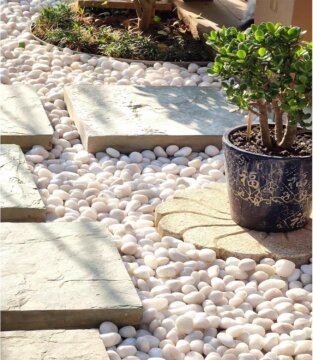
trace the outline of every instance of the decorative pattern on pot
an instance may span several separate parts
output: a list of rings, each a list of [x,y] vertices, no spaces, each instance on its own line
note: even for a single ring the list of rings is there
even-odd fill
[[[287,158],[270,156],[259,154],[254,154],[237,148],[224,138],[224,144],[226,164],[226,173],[228,184],[228,190],[231,209],[231,216],[236,223],[242,226],[256,230],[265,231],[275,231],[277,232],[295,230],[303,227],[307,222],[311,211],[312,191],[312,180],[311,176],[312,166],[312,161],[311,157],[302,157]]]

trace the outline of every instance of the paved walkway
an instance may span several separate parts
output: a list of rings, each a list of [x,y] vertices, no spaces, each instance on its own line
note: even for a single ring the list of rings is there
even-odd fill
[[[1,112],[0,121],[0,128],[1,144],[16,144],[21,146],[24,150],[28,150],[34,145],[41,145],[47,148],[51,148],[52,142],[53,129],[38,96],[32,87],[23,85],[0,85],[0,94],[1,92],[0,103]]]
[[[0,179],[1,183],[0,196],[1,221],[32,221],[36,222],[41,221],[45,221],[46,213],[46,209],[34,181],[31,173],[27,166],[27,164],[23,153],[18,145],[0,145]]]
[[[65,88],[65,99],[70,115],[74,118],[85,148],[90,152],[104,151],[104,147],[113,147],[123,152],[141,151],[145,149],[152,149],[156,146],[167,146],[173,144],[192,147],[194,151],[201,151],[208,143],[221,147],[222,136],[226,129],[243,124],[243,116],[237,113],[229,112],[235,108],[228,104],[222,94],[218,90],[196,87],[169,87],[163,86],[159,87],[119,86],[98,86],[76,85]]]
[[[109,357],[99,336],[98,330],[46,330],[44,331],[3,331],[0,333],[1,349],[1,358],[4,360],[15,360],[19,359],[28,360],[109,360]]]

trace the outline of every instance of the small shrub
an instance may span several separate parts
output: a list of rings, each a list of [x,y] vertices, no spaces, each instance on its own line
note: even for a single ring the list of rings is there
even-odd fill
[[[295,142],[297,131],[297,125],[305,127],[311,126],[310,115],[306,109],[311,108],[312,100],[312,44],[302,40],[303,33],[299,27],[287,26],[268,22],[253,26],[244,32],[240,32],[235,28],[224,28],[218,32],[212,31],[207,37],[207,43],[215,49],[218,53],[210,73],[221,76],[228,100],[243,110],[249,110],[259,116],[262,139],[263,145],[267,148],[290,149]],[[273,110],[275,117],[275,138],[270,135],[268,113],[269,107]],[[288,119],[285,128],[283,122],[284,113]]]

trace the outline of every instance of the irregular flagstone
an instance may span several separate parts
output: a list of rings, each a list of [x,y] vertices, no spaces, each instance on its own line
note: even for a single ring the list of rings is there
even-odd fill
[[[272,253],[262,246],[261,242],[267,235],[266,233],[249,230],[250,231],[244,230],[239,225],[238,228],[241,228],[243,231],[237,233],[233,233],[229,234],[222,238],[218,238],[218,244],[220,251],[221,257],[226,258],[232,256],[242,259],[243,258],[251,258],[259,262],[262,258],[267,257],[275,256],[275,246]]]
[[[186,211],[185,213],[172,214],[162,217],[158,225],[158,229],[159,233],[163,236],[168,235],[175,236],[181,239],[185,231],[191,228],[205,226],[214,226],[218,225],[223,226],[228,226],[233,224],[232,220],[215,218],[211,217],[208,215],[201,215]]]
[[[33,89],[29,86],[23,85],[0,85],[0,90],[1,94],[0,103],[1,112],[0,119],[0,128],[1,144],[15,144],[20,145],[23,150],[28,150],[34,145],[41,145],[47,148],[51,148],[51,144],[53,133],[53,129],[40,100],[40,99]]]
[[[188,199],[198,203],[212,210],[216,213],[222,213],[224,219],[231,219],[230,215],[230,211],[229,202],[227,197],[225,197],[225,185],[218,183],[213,184],[209,187],[210,191],[208,193],[202,189],[188,189],[176,192],[174,198],[179,199]],[[212,204],[212,197],[215,200]]]
[[[307,262],[308,258],[308,251],[312,244],[312,231],[309,224],[303,229],[302,229],[287,233],[272,233],[271,236],[268,236],[261,240],[260,242],[265,249],[269,252],[274,252],[276,256],[275,255],[275,259],[287,258],[292,261],[301,263],[302,264]]]
[[[28,169],[25,157],[18,145],[0,145],[0,179],[1,183],[0,196],[1,221],[45,221],[46,209],[39,192],[35,184],[31,173]]]
[[[190,200],[186,199],[180,199],[175,197],[173,200],[169,200],[165,203],[161,204],[158,208],[158,212],[156,215],[156,224],[158,224],[160,219],[166,215],[176,213],[184,213],[190,204]],[[195,201],[192,208],[190,212],[194,214],[205,215],[215,218],[223,219],[227,218],[227,214],[220,213],[202,204]],[[228,218],[230,219],[230,214]]]
[[[98,327],[101,321],[107,320],[122,325],[139,323],[142,315],[142,305],[135,288],[125,268],[121,258],[104,224],[94,223],[21,223],[17,226],[13,223],[3,223],[0,230],[1,240],[1,265],[2,285],[1,308],[2,330],[31,330],[64,328],[83,328]]]
[[[212,237],[212,232],[214,232],[216,228],[215,226],[206,227],[202,226],[199,227],[197,227],[186,230],[183,235],[183,240],[186,242],[193,243],[197,245],[197,246],[201,248],[203,247],[207,247],[215,251],[216,251],[218,257],[219,255],[219,250],[217,242],[217,240],[213,235]],[[229,229],[226,229],[224,233],[228,233]],[[222,228],[225,229],[223,226]],[[220,236],[220,231],[219,234]]]
[[[1,342],[1,358],[7,360],[15,360],[19,359],[28,360],[109,360],[109,357],[103,344],[99,336],[98,330],[53,330],[31,331],[2,331],[0,336]]]
[[[225,227],[217,226],[203,227],[199,227],[188,230],[185,232],[183,238],[185,242],[189,242],[195,244],[199,247],[208,247],[216,251],[218,257],[226,258],[229,256],[235,256],[239,258],[244,258],[249,257],[258,261],[263,257],[268,256],[268,251],[260,245],[259,240],[263,239],[266,235],[266,233],[251,231],[248,232],[241,227],[234,224],[233,226]]]
[[[220,147],[222,135],[227,128],[242,124],[243,119],[240,114],[228,112],[234,108],[226,102],[224,96],[218,91],[202,87],[189,87],[155,86],[151,87],[133,86],[97,86],[84,84],[78,85],[66,86],[64,93],[68,111],[75,121],[84,146],[89,152],[95,152],[103,150],[108,147],[112,147],[124,152],[130,152],[136,150],[151,149],[158,145],[165,146],[176,143],[182,146],[186,145],[190,146],[195,150],[201,150],[209,143]]]
[[[275,259],[288,259],[296,263],[298,266],[306,263],[311,256],[312,246],[311,242],[312,234],[312,226],[311,221],[307,224],[305,228],[292,232],[286,233],[268,233],[255,231],[238,226],[231,218],[229,212],[229,204],[226,187],[224,184],[213,185],[207,189],[189,189],[176,192],[173,198],[164,202],[156,207],[156,221],[159,233],[163,236],[170,235],[182,239],[186,242],[192,243],[198,247],[207,247],[216,251],[218,257],[225,258],[230,256],[234,256],[241,259],[246,258],[251,258],[258,261],[265,257],[271,257]]]

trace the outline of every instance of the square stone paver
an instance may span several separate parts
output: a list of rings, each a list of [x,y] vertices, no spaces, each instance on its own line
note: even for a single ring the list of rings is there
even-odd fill
[[[43,202],[35,184],[30,170],[28,170],[26,160],[23,153],[18,145],[0,145],[0,180],[1,184],[0,191],[0,199],[1,221],[45,221],[46,210]]]
[[[0,102],[0,130],[1,142],[4,144],[17,144],[21,146],[23,150],[29,149],[34,145],[41,145],[47,148],[51,148],[51,142],[53,133],[53,129],[43,107],[39,97],[31,87],[24,85],[0,85],[0,91],[1,95]]]
[[[3,223],[0,228],[1,242],[1,265],[2,287],[1,306],[2,330],[29,330],[52,329],[85,328],[96,328],[104,320],[112,321],[121,325],[139,323],[142,315],[142,305],[135,288],[128,274],[120,256],[105,225],[97,223],[21,223],[17,225],[13,223]]]
[[[243,123],[243,115],[228,111],[234,108],[227,103],[222,93],[216,90],[198,87],[170,87],[110,86],[74,85],[65,87],[65,99],[69,113],[74,119],[84,146],[90,152],[101,151],[108,147],[114,147],[123,152],[130,152],[136,150],[151,149],[157,145],[164,146],[175,144],[182,146],[190,146],[195,150],[202,150],[207,144],[213,144],[220,147],[223,133],[227,129]]]
[[[40,331],[9,331],[1,332],[0,336],[1,342],[1,358],[4,360],[16,360],[20,359],[27,360],[109,360],[109,357],[103,344],[99,336],[98,330],[42,330]]]

